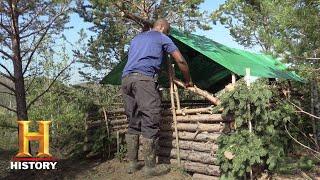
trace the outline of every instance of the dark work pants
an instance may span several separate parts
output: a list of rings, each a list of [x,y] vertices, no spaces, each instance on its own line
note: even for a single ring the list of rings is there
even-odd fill
[[[123,77],[122,82],[122,94],[124,102],[125,112],[128,118],[129,123],[128,132],[130,134],[142,134],[144,138],[152,139],[156,139],[158,136],[160,122],[161,110],[161,100],[160,95],[158,89],[158,84],[154,78],[140,74],[134,73]]]

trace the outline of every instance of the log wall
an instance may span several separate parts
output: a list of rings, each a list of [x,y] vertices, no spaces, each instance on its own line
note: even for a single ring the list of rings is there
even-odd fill
[[[158,154],[158,161],[162,163],[168,163],[173,164],[177,163],[177,144],[175,139],[178,134],[179,144],[181,165],[184,169],[192,174],[194,179],[217,179],[220,173],[217,165],[215,161],[215,154],[218,148],[216,141],[219,136],[223,133],[229,131],[229,125],[232,119],[224,117],[220,114],[212,114],[208,103],[202,102],[188,102],[188,109],[184,108],[187,104],[181,103],[181,110],[177,111],[177,125],[178,133],[177,135],[174,130],[173,121],[170,107],[167,103],[163,103],[163,107],[162,118],[160,128],[161,130],[159,134],[160,136]],[[106,111],[106,117],[102,116],[87,117],[87,131],[89,132],[96,129],[102,125],[107,126],[110,133],[125,133],[128,127],[128,123],[122,107],[111,111]],[[143,160],[141,153],[139,153],[139,159]]]

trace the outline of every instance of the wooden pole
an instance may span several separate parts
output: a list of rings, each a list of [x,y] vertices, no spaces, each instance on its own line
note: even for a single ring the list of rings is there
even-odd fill
[[[88,117],[88,113],[86,113],[85,116],[84,121],[85,119],[84,123],[85,121],[84,127],[85,125],[85,134],[84,143],[83,150],[84,152],[88,152],[89,150],[88,144],[89,140],[88,133],[88,122],[87,121]]]
[[[109,124],[106,110],[103,106],[102,108],[104,117],[105,124],[107,129],[107,136],[108,140],[110,139]],[[108,143],[108,159],[110,156],[110,152],[111,148],[110,147],[110,143]],[[104,140],[103,143],[104,149],[106,144],[106,142]],[[103,124],[103,121],[102,122]]]
[[[174,88],[173,75],[173,71],[171,63],[171,59],[172,58],[168,57],[167,63],[169,79],[170,84],[170,88],[171,106],[172,113],[174,124],[174,129],[176,134],[178,134],[177,121],[176,116],[176,112],[174,100]],[[176,137],[177,151],[177,155],[178,165],[181,166],[180,152],[179,143],[179,138],[177,135]]]
[[[177,111],[181,109],[180,104],[180,102],[179,95],[177,86],[174,82],[173,84],[173,88],[176,100],[177,107]],[[172,78],[175,79],[175,73],[174,64],[172,64]]]
[[[117,146],[117,152],[119,155],[120,151],[120,135],[119,131],[116,132]]]
[[[251,112],[250,108],[250,104],[248,103],[247,105],[248,109],[247,107],[248,111],[248,118],[249,116],[248,120],[248,124],[249,132],[252,133],[252,127],[251,118],[250,120],[251,116],[250,114],[251,114],[250,110]],[[249,89],[250,87],[250,68],[246,68],[246,82]],[[250,173],[250,180],[253,180],[253,176],[252,167],[249,173]]]

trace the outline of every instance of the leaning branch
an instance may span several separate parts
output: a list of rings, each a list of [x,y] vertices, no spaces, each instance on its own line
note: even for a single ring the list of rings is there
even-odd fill
[[[184,88],[187,90],[188,90],[197,94],[204,97],[211,102],[216,105],[219,105],[221,103],[219,99],[215,97],[211,94],[210,93],[195,86],[193,87],[185,87],[184,83],[177,79],[175,79],[173,80],[175,84]]]
[[[64,68],[60,71],[50,84],[47,88],[46,90],[45,90],[30,102],[27,107],[27,110],[40,98],[46,93],[48,92],[53,85],[64,71],[68,69],[74,62],[73,60],[70,64],[69,64]]]
[[[1,107],[10,111],[17,113],[17,111],[4,105],[0,104],[0,108]]]
[[[310,113],[305,111],[300,107],[293,103],[289,101],[289,103],[290,103],[300,111],[297,111],[308,115],[309,116],[314,118],[320,120],[320,117],[314,115]]]
[[[315,153],[320,154],[320,152],[317,151],[303,144],[293,137],[289,132],[286,125],[285,124],[285,128],[286,132],[289,136],[291,138],[297,143],[303,147]]]
[[[9,29],[9,28],[6,27],[2,22],[1,20],[0,24],[0,28],[1,27],[10,35],[12,35],[12,33]]]
[[[121,11],[124,13],[127,18],[132,20],[142,27],[152,27],[152,23],[147,20],[144,19],[131,13],[127,10],[123,8],[119,5],[117,3],[113,4]]]
[[[6,84],[2,82],[0,82],[0,85],[4,86],[4,87],[13,92],[15,92],[15,90],[13,88]]]
[[[2,91],[0,91],[0,94],[7,94],[13,96],[15,96],[15,94],[13,93]]]
[[[6,71],[10,78],[8,79],[14,80],[15,78],[14,77],[7,67],[6,67],[2,64],[0,64],[0,68],[1,67]]]
[[[4,51],[0,49],[0,53],[1,53],[7,57],[7,58],[12,59],[13,59],[13,57]]]

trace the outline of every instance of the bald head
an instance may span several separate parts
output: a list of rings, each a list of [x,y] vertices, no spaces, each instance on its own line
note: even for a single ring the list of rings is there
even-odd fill
[[[170,25],[166,19],[159,19],[154,23],[153,28],[155,30],[161,32],[165,34],[168,34],[169,33]]]

